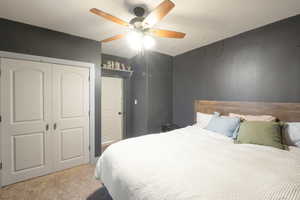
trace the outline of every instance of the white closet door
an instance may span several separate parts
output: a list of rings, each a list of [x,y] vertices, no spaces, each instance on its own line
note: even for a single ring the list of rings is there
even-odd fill
[[[2,184],[5,185],[13,183],[33,177],[39,176],[51,172],[52,169],[51,140],[50,128],[47,132],[47,124],[50,125],[51,105],[51,65],[49,64],[19,60],[1,59],[1,67],[2,71],[1,80],[1,92],[2,100],[1,104],[2,114],[2,154],[3,158],[2,180]]]
[[[101,106],[102,118],[101,116],[102,143],[108,143],[114,141],[121,140],[123,137],[123,83],[123,79],[119,78],[107,77],[102,77],[102,85]]]
[[[55,140],[54,144],[55,160],[55,169],[59,170],[89,162],[89,83],[89,70],[84,68],[79,68],[61,65],[53,65],[53,129]]]

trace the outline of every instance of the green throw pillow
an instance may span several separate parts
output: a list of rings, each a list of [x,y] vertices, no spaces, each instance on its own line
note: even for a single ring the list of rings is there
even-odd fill
[[[279,123],[273,122],[259,122],[257,121],[247,122],[248,121],[241,123],[237,139],[237,143],[241,143],[256,144],[261,145],[270,146],[281,149],[285,149],[283,143],[282,145],[282,140],[281,127]]]

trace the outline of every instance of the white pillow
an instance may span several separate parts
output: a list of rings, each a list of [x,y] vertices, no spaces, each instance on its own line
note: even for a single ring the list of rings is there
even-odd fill
[[[289,123],[285,123],[283,130],[283,133],[286,144],[290,146],[295,146],[300,147],[300,122],[291,122]]]
[[[209,123],[211,119],[215,114],[219,115],[219,113],[209,114],[198,112],[197,113],[197,118],[196,116],[197,125],[201,127],[199,128],[203,128],[207,127],[207,126]]]

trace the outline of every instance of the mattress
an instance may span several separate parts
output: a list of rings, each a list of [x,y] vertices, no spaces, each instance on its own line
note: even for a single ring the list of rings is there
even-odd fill
[[[112,145],[106,150],[98,160],[94,176],[102,181],[114,200],[300,200],[300,148],[292,147],[287,151],[265,146],[248,144],[234,144],[233,140],[222,135],[194,126],[184,128],[165,133],[148,135],[125,140]]]

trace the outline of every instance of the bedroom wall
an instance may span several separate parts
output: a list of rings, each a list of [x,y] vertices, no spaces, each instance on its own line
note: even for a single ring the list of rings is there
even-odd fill
[[[149,77],[148,82],[149,80],[148,109],[148,131],[152,133],[161,132],[161,125],[172,122],[172,84],[173,76],[172,78],[173,70],[173,57],[164,54],[153,52],[149,52],[147,58],[147,62],[150,67],[149,70]]]
[[[131,80],[132,96],[132,136],[137,136],[147,134],[160,132],[162,124],[171,123],[172,119],[172,73],[173,57],[164,54],[148,51],[143,54],[139,54],[130,60],[133,67],[134,73]],[[137,99],[138,103],[134,104],[134,99]]]
[[[194,119],[194,110],[193,103],[195,99],[212,100],[262,101],[289,102],[300,102],[300,15],[265,26],[210,45],[187,52],[174,58],[173,81],[173,122],[181,126],[185,126],[193,123]]]
[[[135,136],[143,135],[148,133],[147,127],[148,121],[148,97],[147,99],[148,93],[147,85],[146,68],[145,59],[144,55],[139,54],[134,57],[130,59],[130,62],[134,72],[131,78],[131,87],[132,91],[131,96],[131,106],[132,114],[131,127],[132,127],[131,131],[130,136],[134,137]],[[137,100],[137,104],[133,104],[135,100]]]
[[[101,84],[101,72],[100,68],[101,60],[101,43],[94,41],[46,29],[25,24],[15,22],[1,18],[0,19],[0,36],[1,40],[0,45],[0,50],[19,53],[63,59],[64,59],[94,63],[96,66],[96,74],[95,97],[95,147],[96,147],[95,151],[96,155],[100,155],[101,149],[101,132],[100,113],[101,104],[100,106]]]

